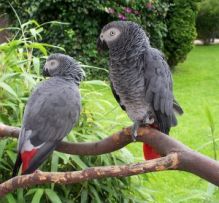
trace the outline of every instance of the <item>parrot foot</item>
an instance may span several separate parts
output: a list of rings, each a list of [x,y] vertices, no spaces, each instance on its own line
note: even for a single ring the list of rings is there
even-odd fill
[[[140,126],[140,121],[135,121],[133,126],[132,127],[132,140],[135,141],[136,141],[137,133],[137,131]]]

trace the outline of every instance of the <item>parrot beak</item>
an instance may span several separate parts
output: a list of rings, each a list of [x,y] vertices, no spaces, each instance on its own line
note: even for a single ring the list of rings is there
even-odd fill
[[[43,73],[41,74],[45,77],[49,77],[50,76],[48,70],[49,69],[43,68]]]
[[[97,50],[100,52],[108,50],[108,47],[106,43],[102,38],[103,38],[101,33],[100,36],[97,40]]]

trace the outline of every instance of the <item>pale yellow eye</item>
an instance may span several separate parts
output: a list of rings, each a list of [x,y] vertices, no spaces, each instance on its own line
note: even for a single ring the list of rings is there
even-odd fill
[[[55,62],[53,61],[51,61],[50,65],[53,66],[55,65]]]
[[[114,36],[115,35],[115,31],[110,31],[110,36]]]

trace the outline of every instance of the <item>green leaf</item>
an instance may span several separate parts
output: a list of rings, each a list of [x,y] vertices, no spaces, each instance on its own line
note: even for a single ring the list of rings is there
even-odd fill
[[[36,29],[35,28],[31,28],[33,29],[30,29],[30,31],[33,37],[36,39],[37,35]]]
[[[37,57],[33,57],[33,64],[34,70],[37,74],[39,77],[40,73],[40,59]]]
[[[20,203],[25,203],[24,196],[24,189],[23,188],[19,188],[17,191],[17,201]]]
[[[16,93],[9,85],[4,82],[1,82],[0,80],[0,87],[2,88],[9,93],[17,98],[17,94]]]
[[[64,25],[68,25],[72,24],[67,22],[53,21],[48,21],[50,22],[46,22],[40,25],[41,26],[43,26],[47,24],[59,24]]]
[[[97,203],[102,203],[102,202],[98,194],[98,193],[94,187],[90,187],[91,192],[94,196],[94,202]]]
[[[15,76],[19,75],[19,73],[5,73],[7,74],[4,73],[2,77],[1,76],[0,81],[2,81],[2,82],[7,79],[12,78]]]
[[[55,153],[52,154],[51,165],[51,172],[55,172],[58,171],[58,166],[59,158],[57,154]],[[51,185],[51,189],[54,189],[54,185],[56,184],[52,183]]]
[[[216,191],[218,187],[210,183],[208,183],[207,194],[209,197],[212,197],[215,192]]]
[[[22,28],[26,27],[26,26],[34,24],[36,26],[40,26],[36,20],[31,20],[27,21],[27,22],[22,24],[21,27]]]
[[[88,68],[92,69],[101,70],[108,73],[109,71],[106,69],[94,66],[87,65],[81,64],[81,67],[84,68]]]
[[[35,39],[36,40],[37,40],[37,36],[41,38],[40,33],[41,32],[43,31],[43,28],[39,28],[39,29],[32,28],[31,30],[30,28],[30,31],[32,35]]]
[[[36,193],[35,193],[31,202],[32,203],[40,203],[40,200],[44,192],[44,189],[37,189]]]
[[[69,161],[70,155],[58,152],[55,151],[54,154],[55,154],[64,161],[64,164],[67,164]]]
[[[87,203],[88,201],[87,202],[88,198],[88,190],[87,189],[83,189],[81,193],[81,203]]]
[[[17,154],[12,151],[8,150],[6,152],[9,157],[14,164],[17,156]]]
[[[49,44],[45,43],[41,43],[43,46],[52,48],[56,48],[61,50],[65,52],[65,49],[62,47]]]
[[[39,189],[37,188],[32,188],[34,189],[29,189],[25,194],[24,196],[26,196],[30,195],[34,193]]]
[[[10,193],[6,195],[6,200],[7,198],[8,203],[17,203],[15,199],[11,193]]]
[[[45,192],[48,197],[52,203],[62,203],[62,202],[58,196],[57,193],[56,194],[53,190],[49,189],[45,189]]]
[[[31,88],[35,86],[36,85],[36,81],[33,79],[33,75],[29,74],[26,72],[25,72],[20,75],[23,77],[24,77],[24,79],[28,82],[31,87]]]
[[[0,143],[0,159],[1,159],[6,145],[7,144],[7,140],[1,140]]]
[[[39,50],[45,55],[47,55],[47,51],[43,44],[35,42],[32,43],[27,45],[27,47],[32,48],[38,49]]]
[[[79,156],[74,155],[70,157],[72,158],[71,159],[82,169],[88,168],[87,167],[87,166],[79,157]]]

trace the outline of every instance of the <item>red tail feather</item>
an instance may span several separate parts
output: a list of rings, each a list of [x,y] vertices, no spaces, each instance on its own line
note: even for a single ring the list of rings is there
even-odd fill
[[[33,148],[31,151],[23,151],[25,152],[21,153],[22,165],[22,173],[24,173],[27,169],[29,166],[30,162],[36,153],[37,151],[38,150]]]
[[[159,158],[160,156],[156,151],[156,150],[149,145],[144,143],[143,146],[143,151],[145,160],[149,160]],[[149,126],[153,128],[154,128],[159,130],[158,126],[156,126],[152,124],[152,125]]]
[[[149,160],[159,158],[160,156],[155,150],[155,149],[150,146],[149,145],[144,143],[143,145],[143,149],[144,155],[145,160]]]

